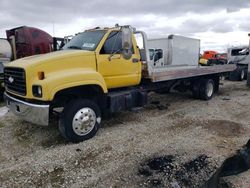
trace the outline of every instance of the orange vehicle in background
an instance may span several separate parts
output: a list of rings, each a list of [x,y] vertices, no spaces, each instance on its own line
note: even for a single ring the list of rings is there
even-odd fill
[[[212,51],[204,51],[203,56],[201,56],[205,59],[211,59],[215,58],[215,55],[219,53],[215,51],[210,50]]]
[[[199,64],[206,66],[217,64],[227,64],[227,54],[225,53],[218,53],[217,51],[207,50],[209,51],[204,51],[204,52],[200,59]]]

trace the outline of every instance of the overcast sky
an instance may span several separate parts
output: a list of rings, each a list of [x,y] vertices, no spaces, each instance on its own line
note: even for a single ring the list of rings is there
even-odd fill
[[[166,36],[170,34],[178,34],[201,39],[201,49],[213,49],[221,51],[225,51],[227,47],[238,45],[247,45],[249,41],[247,34],[250,33],[250,0],[154,0],[93,0],[89,1],[69,0],[0,0],[0,37],[5,38],[5,30],[24,25],[36,27],[46,31],[52,35],[60,37],[71,35],[89,28],[100,26],[113,26],[117,23],[122,24],[129,24],[138,29],[146,31],[150,38],[154,38]]]

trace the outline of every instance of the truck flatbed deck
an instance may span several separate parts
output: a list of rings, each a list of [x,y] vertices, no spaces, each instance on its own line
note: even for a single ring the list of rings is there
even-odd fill
[[[202,66],[186,66],[185,68],[181,67],[169,67],[163,70],[161,69],[154,69],[154,71],[152,74],[151,78],[152,82],[166,81],[170,80],[186,78],[198,76],[210,75],[213,74],[224,73],[232,71],[236,69],[236,65],[230,64],[226,64],[228,65],[222,65],[206,66],[208,67]]]

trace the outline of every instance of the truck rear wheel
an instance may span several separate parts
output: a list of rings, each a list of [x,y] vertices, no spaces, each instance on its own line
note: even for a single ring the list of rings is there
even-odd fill
[[[206,100],[210,100],[213,97],[215,89],[215,84],[213,80],[214,79],[202,79],[200,85],[200,99]]]
[[[196,80],[194,81],[193,81],[191,86],[193,86],[191,88],[192,94],[195,99],[200,99],[200,80]]]
[[[244,80],[247,80],[248,72],[248,68],[245,68],[244,71]]]
[[[242,68],[240,71],[240,79],[239,77],[240,81],[243,81],[245,78],[245,70]]]
[[[66,138],[67,140],[75,143],[83,141],[91,138],[95,135],[99,128],[101,120],[101,113],[99,108],[97,104],[94,102],[90,100],[82,99],[75,99],[77,100],[70,101],[65,107],[61,115],[59,122],[59,131],[61,132],[62,136]]]
[[[237,67],[237,69],[230,73],[229,78],[229,80],[234,81],[243,81],[245,77],[246,77],[244,68],[242,67]]]

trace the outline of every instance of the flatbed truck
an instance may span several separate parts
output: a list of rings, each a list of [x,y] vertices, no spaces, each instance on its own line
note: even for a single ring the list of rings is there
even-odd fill
[[[221,74],[228,73],[235,69],[236,65],[219,65],[203,67],[198,65],[199,57],[199,40],[187,38],[181,36],[171,35],[166,39],[159,40],[162,45],[157,46],[148,40],[146,33],[142,31],[138,31],[130,26],[117,26],[112,28],[96,28],[87,30],[78,34],[59,51],[47,54],[23,58],[15,61],[8,65],[4,68],[5,94],[5,100],[10,111],[26,121],[40,125],[48,126],[52,117],[56,114],[59,116],[59,130],[63,137],[72,142],[79,142],[93,137],[99,129],[102,119],[108,117],[113,113],[138,107],[141,107],[147,103],[147,96],[148,92],[153,91],[168,90],[176,86],[180,85],[184,88],[192,91],[194,97],[203,100],[210,100],[219,88],[219,79]],[[141,49],[135,39],[139,36],[142,37],[143,43]],[[150,51],[153,47],[155,53],[154,58],[150,58]],[[162,58],[167,58],[158,66],[155,62]]]

